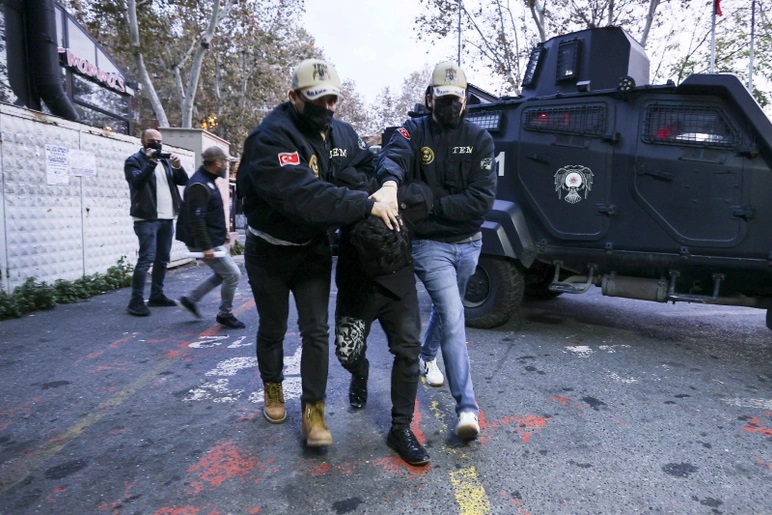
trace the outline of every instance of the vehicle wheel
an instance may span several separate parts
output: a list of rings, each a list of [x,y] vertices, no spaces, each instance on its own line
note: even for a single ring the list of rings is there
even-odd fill
[[[768,329],[772,330],[772,308],[768,308],[767,310],[766,317],[766,325]]]
[[[470,278],[463,301],[465,308],[465,318],[467,326],[479,328],[492,328],[503,324],[509,320],[522,301],[524,286],[524,275],[515,264],[502,258],[496,258],[481,256],[475,274]]]

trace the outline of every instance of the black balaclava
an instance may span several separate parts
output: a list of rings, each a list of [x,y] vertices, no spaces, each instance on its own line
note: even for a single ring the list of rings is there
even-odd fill
[[[311,103],[307,100],[304,100],[303,112],[298,112],[300,119],[304,121],[309,127],[317,131],[324,131],[331,125],[334,114],[334,112],[324,107]]]
[[[439,97],[433,99],[432,111],[436,119],[441,126],[446,129],[455,128],[459,126],[462,117],[463,103],[458,101],[458,97],[451,95]]]

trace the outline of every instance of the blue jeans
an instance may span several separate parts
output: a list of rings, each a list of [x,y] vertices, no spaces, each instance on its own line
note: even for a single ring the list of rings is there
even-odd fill
[[[225,246],[218,246],[213,248],[214,252],[221,251],[225,252],[225,256],[204,261],[212,270],[214,273],[198,285],[188,296],[191,301],[198,302],[208,293],[221,284],[221,303],[219,309],[218,316],[227,317],[232,314],[234,296],[241,277],[241,273],[237,265],[231,256],[229,248]],[[191,249],[191,251],[200,251],[200,249]]]
[[[138,259],[134,269],[132,281],[132,300],[137,299],[141,301],[144,297],[144,290],[147,273],[151,265],[153,266],[151,281],[150,298],[158,298],[164,296],[163,289],[167,266],[170,260],[170,254],[174,230],[173,225],[173,220],[155,220],[151,221],[134,221],[134,231],[139,240],[139,250]]]
[[[432,303],[431,313],[421,349],[421,355],[425,361],[434,359],[441,347],[447,379],[451,393],[456,401],[456,414],[467,411],[479,414],[479,409],[476,403],[466,342],[464,311],[462,300],[469,279],[475,271],[482,246],[481,241],[456,244],[416,238],[413,242],[413,257],[416,274],[431,297]]]

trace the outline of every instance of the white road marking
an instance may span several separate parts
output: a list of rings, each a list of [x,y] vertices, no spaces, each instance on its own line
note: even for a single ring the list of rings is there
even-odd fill
[[[227,348],[231,349],[233,348],[237,348],[247,346],[251,346],[255,344],[255,343],[251,341],[247,341],[246,343],[242,343],[246,338],[246,336],[239,337],[234,343],[230,344]]]
[[[755,399],[749,398],[745,399],[739,398],[725,398],[727,399],[722,399],[725,403],[740,407],[757,408],[767,410],[772,410],[772,400],[766,399]]]
[[[566,346],[565,349],[573,353],[579,357],[583,358],[587,358],[591,356],[594,352],[589,346],[580,346]]]
[[[200,340],[193,342],[188,345],[191,348],[208,348],[221,345],[223,342],[220,340],[225,340],[230,337],[227,335],[217,335],[215,336],[205,336]]]
[[[258,377],[256,357],[252,356],[237,356],[220,361],[212,370],[207,371],[205,375],[213,378],[212,380],[190,389],[183,401],[235,402],[245,394],[245,390],[230,388],[230,378],[245,370],[254,377]],[[300,360],[302,347],[298,347],[293,355],[285,357],[285,378],[283,386],[285,400],[299,398],[302,391],[300,372]],[[227,334],[217,336],[206,336],[195,342],[191,343],[189,347],[199,349],[212,348],[223,344],[229,337]],[[244,343],[246,337],[242,336],[226,347],[230,349],[253,346],[255,343]],[[263,403],[263,388],[249,394],[248,401],[254,403]]]
[[[638,379],[632,377],[628,378],[624,378],[613,372],[610,372],[609,377],[614,381],[620,383],[626,384],[630,384],[637,383]]]
[[[205,376],[234,376],[239,370],[246,369],[256,370],[257,365],[256,357],[238,357],[225,360],[218,363],[215,369],[206,372]]]

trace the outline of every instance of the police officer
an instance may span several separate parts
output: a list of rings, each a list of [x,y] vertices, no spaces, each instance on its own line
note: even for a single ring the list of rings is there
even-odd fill
[[[324,60],[309,59],[301,62],[294,70],[287,101],[278,106],[254,129],[245,142],[237,180],[248,225],[245,247],[245,264],[259,316],[256,351],[260,376],[264,384],[264,415],[270,423],[282,423],[286,418],[283,391],[283,342],[287,327],[290,291],[295,299],[302,342],[301,371],[302,436],[307,446],[314,447],[332,445],[332,436],[325,423],[324,405],[328,372],[329,333],[328,314],[332,258],[327,226],[351,224],[372,215],[382,218],[389,227],[397,227],[397,208],[368,198],[368,193],[335,186],[327,181],[335,172],[350,168],[373,172],[372,155],[351,126],[334,118],[343,86],[334,67]]]
[[[373,196],[392,205],[396,203],[396,188],[389,187],[416,180],[423,181],[431,187],[435,205],[427,218],[416,225],[412,252],[416,274],[423,283],[433,302],[421,349],[421,371],[431,385],[438,386],[444,384],[444,378],[436,363],[436,355],[441,348],[451,393],[455,399],[458,418],[456,433],[462,440],[475,439],[479,433],[479,408],[475,399],[467,350],[462,299],[469,279],[475,271],[481,248],[481,225],[495,198],[496,178],[493,140],[485,130],[465,119],[467,81],[465,74],[454,62],[443,62],[433,69],[430,97],[425,100],[431,114],[407,120],[394,134],[379,156],[377,175],[383,187]]]

